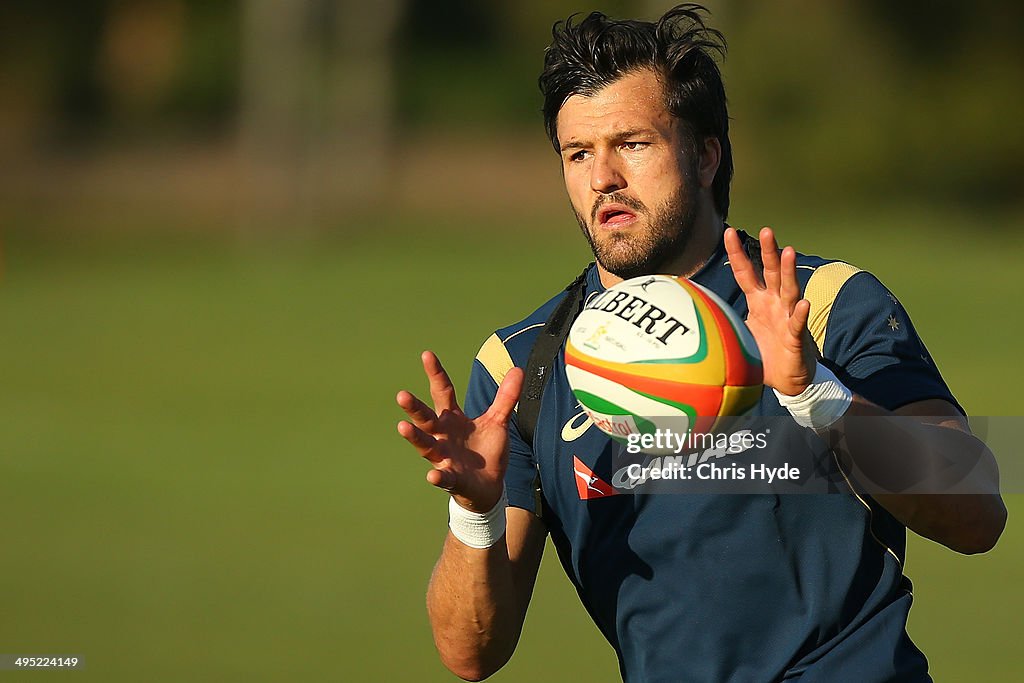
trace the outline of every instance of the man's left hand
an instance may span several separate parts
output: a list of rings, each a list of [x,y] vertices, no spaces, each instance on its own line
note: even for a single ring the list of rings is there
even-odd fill
[[[742,241],[734,228],[726,229],[724,239],[731,269],[738,284],[746,297],[749,311],[746,322],[757,343],[762,359],[764,371],[764,384],[786,395],[798,395],[812,382],[816,370],[818,351],[807,327],[810,311],[810,303],[801,297],[796,271],[796,252],[790,245],[780,252],[772,230],[766,226],[760,232],[759,237],[763,267],[763,278],[759,278],[743,247]]]

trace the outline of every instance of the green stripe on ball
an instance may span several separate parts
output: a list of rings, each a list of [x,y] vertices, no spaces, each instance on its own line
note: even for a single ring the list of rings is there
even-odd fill
[[[632,417],[640,433],[655,433],[656,429],[654,423],[626,409],[603,398],[582,390],[575,390],[574,392],[577,398],[584,407],[599,413],[607,415]]]

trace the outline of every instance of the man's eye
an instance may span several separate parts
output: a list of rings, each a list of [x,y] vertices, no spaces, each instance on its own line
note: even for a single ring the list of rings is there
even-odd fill
[[[570,156],[570,161],[577,162],[581,161],[585,159],[587,154],[586,150],[579,150]]]
[[[626,149],[632,151],[638,150],[645,147],[649,144],[645,142],[635,141],[624,142],[622,146]]]

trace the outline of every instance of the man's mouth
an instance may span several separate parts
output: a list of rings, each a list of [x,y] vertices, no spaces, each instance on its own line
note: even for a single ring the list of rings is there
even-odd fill
[[[610,229],[620,228],[635,222],[637,217],[635,213],[623,204],[615,203],[611,203],[601,208],[598,213],[597,218],[598,227]]]

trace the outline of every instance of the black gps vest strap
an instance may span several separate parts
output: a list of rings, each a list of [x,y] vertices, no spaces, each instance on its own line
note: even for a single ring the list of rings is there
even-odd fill
[[[520,433],[526,444],[532,448],[534,435],[539,415],[542,396],[559,351],[568,334],[570,327],[580,311],[583,300],[587,273],[594,263],[590,263],[572,283],[565,288],[567,294],[561,300],[549,316],[532,348],[525,372],[525,385],[518,405],[517,418]]]
[[[532,449],[543,393],[561,347],[568,335],[569,329],[581,310],[587,273],[593,264],[592,262],[566,289],[567,293],[551,313],[532,348],[525,371],[525,385],[518,405],[517,416],[520,435],[527,445]],[[744,248],[760,278],[763,268],[759,240],[741,231],[744,242]]]

